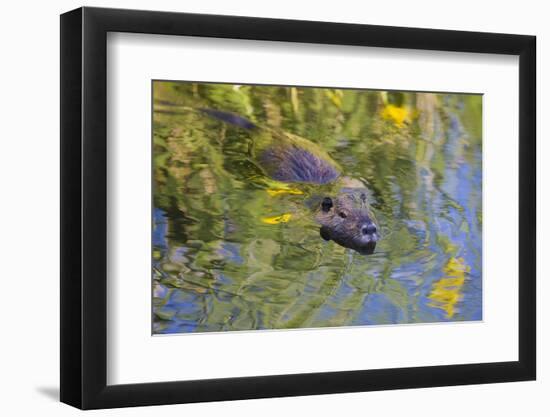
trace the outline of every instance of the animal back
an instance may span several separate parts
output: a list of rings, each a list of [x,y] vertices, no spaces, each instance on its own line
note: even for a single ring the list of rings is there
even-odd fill
[[[274,147],[264,150],[260,158],[262,166],[273,179],[284,182],[299,182],[319,184],[327,184],[337,179],[340,174],[336,168],[331,163],[316,155],[310,151],[294,145],[286,147]]]

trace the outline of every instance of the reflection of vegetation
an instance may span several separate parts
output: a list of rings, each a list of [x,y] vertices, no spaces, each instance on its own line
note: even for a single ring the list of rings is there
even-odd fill
[[[464,258],[451,258],[444,267],[444,272],[445,276],[433,284],[432,290],[428,297],[433,301],[428,305],[444,310],[448,318],[452,318],[456,311],[456,306],[458,302],[462,300],[463,296],[461,290],[466,279],[466,275],[469,271],[469,267],[464,264]]]
[[[286,213],[278,216],[266,217],[262,218],[263,223],[272,224],[285,223],[289,221],[291,219],[292,215],[291,213]]]
[[[410,97],[412,95],[406,95],[403,93],[394,93],[380,92],[383,104],[383,107],[381,113],[382,118],[393,121],[398,127],[403,127],[405,123],[411,122],[413,117],[413,112],[410,104],[405,102],[406,96]]]
[[[155,332],[206,331],[234,329],[333,326],[354,324],[476,319],[480,310],[481,230],[481,96],[387,92],[309,88],[154,82],[153,163],[155,217],[153,259]],[[256,137],[251,132],[227,125],[197,112],[181,110],[186,107],[220,109],[244,116],[253,122],[303,137],[321,146],[342,168],[345,174],[368,182],[372,205],[384,234],[375,254],[366,258],[322,240],[308,208],[324,188],[282,183],[265,176],[252,157],[253,145],[268,146],[273,137]],[[450,260],[460,260],[471,284],[458,281]],[[470,309],[456,310],[459,302]]]

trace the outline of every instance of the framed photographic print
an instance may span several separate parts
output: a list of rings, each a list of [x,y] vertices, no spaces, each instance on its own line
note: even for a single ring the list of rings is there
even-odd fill
[[[531,36],[127,10],[82,8],[61,15],[61,239],[61,401],[85,409],[531,380],[536,377],[535,308],[535,38]]]

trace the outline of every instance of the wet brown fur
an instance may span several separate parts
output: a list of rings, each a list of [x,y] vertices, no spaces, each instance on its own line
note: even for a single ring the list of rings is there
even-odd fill
[[[333,206],[328,210],[323,209],[322,202],[318,205],[315,215],[316,220],[321,226],[320,234],[326,240],[332,240],[345,247],[351,248],[363,253],[372,253],[379,237],[378,232],[367,236],[362,232],[362,228],[368,225],[374,225],[375,221],[368,205],[366,190],[362,189],[349,189],[345,188],[340,190],[336,196],[331,198]]]

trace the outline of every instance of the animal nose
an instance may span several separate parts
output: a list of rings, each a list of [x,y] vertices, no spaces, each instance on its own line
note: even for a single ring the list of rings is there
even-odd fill
[[[370,224],[363,225],[361,229],[362,234],[367,235],[371,235],[375,233],[376,233],[377,229],[375,224],[373,223],[368,223]]]

